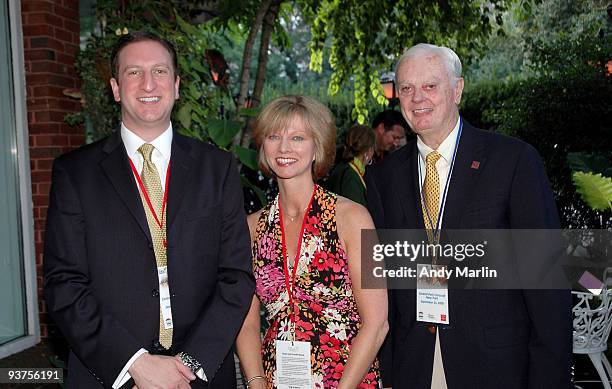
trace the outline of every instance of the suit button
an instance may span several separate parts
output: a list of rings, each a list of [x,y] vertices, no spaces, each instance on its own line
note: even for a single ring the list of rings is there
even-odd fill
[[[155,297],[159,297],[159,293],[158,289],[153,289],[152,292],[152,296]]]
[[[154,250],[153,244],[150,242],[148,243],[148,247],[150,250]]]

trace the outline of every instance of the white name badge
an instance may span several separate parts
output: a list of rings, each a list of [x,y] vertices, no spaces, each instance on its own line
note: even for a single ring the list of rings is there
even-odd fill
[[[159,291],[160,307],[164,325],[164,329],[173,329],[173,323],[171,307],[171,303],[169,287],[168,279],[167,266],[161,266],[157,268],[159,285]]]
[[[276,367],[277,389],[312,389],[311,376],[311,346],[310,342],[298,341],[291,342],[291,341],[276,340]]]
[[[417,321],[444,324],[450,324],[449,317],[448,288],[445,282],[440,283],[439,278],[446,278],[445,266],[439,265],[435,265],[417,264],[417,278],[416,303],[416,315]]]

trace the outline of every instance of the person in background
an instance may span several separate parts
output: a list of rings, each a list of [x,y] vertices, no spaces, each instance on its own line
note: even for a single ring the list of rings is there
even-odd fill
[[[376,138],[376,147],[373,162],[377,163],[383,160],[385,156],[401,147],[406,141],[406,132],[408,131],[409,127],[405,119],[399,111],[391,110],[384,110],[377,115],[374,119],[372,125]]]
[[[237,339],[237,351],[248,388],[276,388],[281,383],[293,382],[298,388],[379,388],[379,375],[376,354],[387,332],[387,297],[385,289],[361,289],[361,229],[373,229],[372,219],[364,206],[325,190],[314,182],[326,174],[334,159],[336,132],[333,118],[329,109],[312,98],[300,96],[284,96],[271,101],[258,115],[253,133],[258,150],[260,170],[278,180],[279,194],[266,207],[248,217],[252,241],[253,266],[256,282],[256,295]],[[291,360],[302,364],[287,376],[277,369],[277,364],[283,366],[284,357],[295,346],[298,350],[291,351]],[[269,327],[262,341],[261,336],[260,305],[264,306]]]
[[[366,166],[371,164],[374,152],[375,140],[375,136],[373,131],[370,127],[363,125],[355,125],[350,128],[345,137],[344,144],[344,149],[342,155],[342,161],[337,165],[333,169],[328,180],[328,186],[331,191],[366,206],[366,186],[364,178],[365,170]]]

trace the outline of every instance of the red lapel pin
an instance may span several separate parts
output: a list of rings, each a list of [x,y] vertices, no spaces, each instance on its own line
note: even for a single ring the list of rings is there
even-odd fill
[[[474,169],[478,170],[480,165],[480,162],[475,160],[471,162],[471,168]]]

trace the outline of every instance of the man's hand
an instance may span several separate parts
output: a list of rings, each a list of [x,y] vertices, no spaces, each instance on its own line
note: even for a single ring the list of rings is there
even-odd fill
[[[189,383],[196,378],[192,371],[175,357],[150,355],[146,352],[135,360],[129,370],[131,376],[135,382],[135,386],[139,389],[188,389],[191,387]]]

